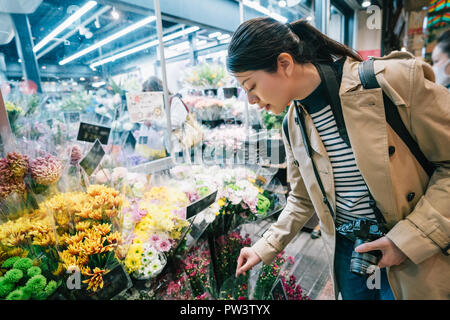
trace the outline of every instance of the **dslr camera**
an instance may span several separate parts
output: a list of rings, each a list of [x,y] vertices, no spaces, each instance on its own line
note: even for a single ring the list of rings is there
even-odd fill
[[[373,241],[385,235],[385,229],[383,226],[379,226],[377,222],[364,218],[362,219],[358,219],[341,225],[335,230],[345,237],[354,241],[354,248],[364,243]],[[381,257],[381,250],[369,251],[371,252],[360,253],[353,251],[350,266],[350,271],[355,274],[362,275],[366,275],[372,273],[370,267],[373,265],[377,265],[379,260]]]

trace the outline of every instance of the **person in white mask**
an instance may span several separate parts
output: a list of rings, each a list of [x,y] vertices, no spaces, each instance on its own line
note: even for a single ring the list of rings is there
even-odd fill
[[[450,29],[447,29],[438,39],[438,41],[432,53],[433,69],[436,76],[436,83],[440,84],[446,87],[450,90]]]

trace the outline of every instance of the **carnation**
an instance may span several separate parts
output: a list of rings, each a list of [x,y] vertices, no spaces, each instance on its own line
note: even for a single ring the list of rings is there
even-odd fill
[[[50,185],[57,182],[61,175],[63,166],[61,162],[56,157],[49,154],[47,156],[34,159],[30,162],[30,169],[32,178],[39,184],[44,185]]]

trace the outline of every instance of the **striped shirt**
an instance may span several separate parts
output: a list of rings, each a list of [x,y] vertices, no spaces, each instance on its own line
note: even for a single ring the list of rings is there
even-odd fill
[[[352,150],[339,135],[335,119],[328,101],[324,92],[323,84],[320,84],[318,88],[305,99],[300,101],[305,106],[311,117],[324,145],[330,159],[332,167],[335,186],[336,204],[336,226],[361,218],[364,218],[376,220],[375,214],[369,203],[370,198],[368,188],[356,163],[354,154]]]
[[[363,217],[375,220],[375,214],[369,203],[370,198],[367,186],[355,161],[355,158],[352,150],[339,135],[337,127],[330,105],[319,111],[311,114],[312,119],[321,138],[330,159],[333,171],[336,197],[336,224],[339,225]]]

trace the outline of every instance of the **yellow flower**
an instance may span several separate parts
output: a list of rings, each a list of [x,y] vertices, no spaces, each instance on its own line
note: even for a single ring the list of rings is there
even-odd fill
[[[94,227],[94,229],[100,233],[102,237],[103,236],[106,236],[111,230],[111,226],[108,224],[105,223]]]
[[[225,198],[221,198],[218,200],[218,204],[221,208],[222,207],[224,206],[226,202],[225,203]]]

